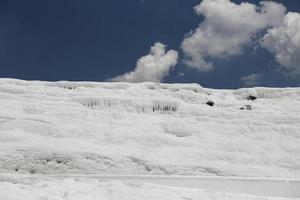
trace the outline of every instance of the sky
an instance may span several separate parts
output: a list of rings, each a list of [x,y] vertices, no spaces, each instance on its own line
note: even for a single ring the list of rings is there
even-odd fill
[[[273,87],[300,87],[300,1],[296,0],[261,1],[253,0],[138,0],[53,0],[49,1],[31,0],[0,0],[0,78],[15,78],[29,80],[39,80],[56,81],[60,80],[81,81],[114,81],[141,82],[145,81],[175,83],[198,83],[204,87],[219,88],[234,88],[260,86]]]

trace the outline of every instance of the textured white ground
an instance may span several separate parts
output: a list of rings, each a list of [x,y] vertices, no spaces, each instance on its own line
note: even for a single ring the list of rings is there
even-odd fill
[[[51,178],[27,178],[25,179],[13,177],[5,179],[2,178],[0,184],[0,200],[45,200],[87,200],[91,199],[110,200],[285,200],[289,198],[275,198],[241,194],[233,194],[208,190],[180,188],[162,186],[144,183],[135,183],[115,181],[101,181],[96,179],[76,178],[57,179]],[[299,200],[300,198],[293,198],[293,200]]]
[[[300,178],[300,88],[289,88],[281,89],[259,88],[232,90],[219,90],[207,89],[195,84],[166,84],[144,83],[139,84],[119,83],[65,82],[32,82],[9,79],[0,79],[0,173],[33,174],[44,173],[53,174],[65,173],[86,174],[94,173],[103,174],[140,174],[242,176]],[[91,190],[95,187],[104,188],[94,193],[108,194],[107,198],[118,199],[118,195],[107,192],[121,189],[142,191],[149,190],[149,199],[154,199],[157,190],[172,194],[165,199],[177,194],[180,199],[201,199],[205,192],[193,191],[182,191],[177,193],[175,189],[163,189],[150,185],[134,186],[121,183],[96,183],[92,185],[81,180],[69,179],[55,183],[51,180],[47,180],[49,194],[56,194],[53,188],[57,187],[59,191],[68,190],[69,183]],[[0,189],[8,192],[17,190],[21,193],[26,190],[32,190],[24,186],[1,183]],[[25,194],[40,196],[44,182],[37,182],[30,186],[40,188],[36,192]],[[259,98],[253,101],[246,99],[250,94]],[[216,104],[212,107],[206,105],[208,99]],[[252,110],[242,109],[246,107],[250,104]],[[219,198],[212,196],[205,199]],[[183,198],[185,194],[193,195]]]

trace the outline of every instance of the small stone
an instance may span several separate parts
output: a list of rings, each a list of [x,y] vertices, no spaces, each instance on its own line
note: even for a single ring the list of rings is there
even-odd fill
[[[213,101],[209,101],[205,103],[210,106],[214,106],[214,102]]]
[[[253,100],[252,101],[257,99],[257,97],[252,95],[250,95],[246,98],[249,100]]]

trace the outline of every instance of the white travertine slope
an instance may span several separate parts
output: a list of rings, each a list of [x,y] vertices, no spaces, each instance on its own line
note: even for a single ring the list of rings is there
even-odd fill
[[[166,84],[144,83],[135,84],[123,83],[63,82],[54,82],[24,81],[12,79],[0,79],[0,173],[65,173],[136,174],[168,174],[234,176],[282,177],[300,178],[300,88],[257,88],[233,90],[221,90],[207,89],[195,84]],[[214,102],[214,106],[209,106],[205,103],[210,100]],[[249,94],[258,98],[255,100],[248,100]]]
[[[129,183],[117,181],[101,181],[97,179],[73,178],[61,179],[47,178],[37,179],[33,178],[29,179],[24,179],[20,178],[10,178],[0,181],[0,200],[22,200],[26,199],[35,200],[42,200],[46,199],[53,200],[90,200],[94,199],[109,200],[184,200],[289,200],[290,198],[269,197],[241,194],[233,194],[215,191],[196,189],[179,188],[162,186],[144,183],[143,184]],[[299,198],[294,198],[291,200],[299,200]]]

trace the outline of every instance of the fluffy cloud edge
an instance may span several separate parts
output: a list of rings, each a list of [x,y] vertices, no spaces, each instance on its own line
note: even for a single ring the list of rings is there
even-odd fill
[[[132,71],[112,78],[108,81],[119,82],[162,82],[165,77],[169,75],[170,72],[178,62],[178,52],[174,50],[165,51],[167,46],[157,41],[152,47],[148,55],[142,57],[138,60],[135,69]]]
[[[282,25],[269,29],[260,42],[262,47],[266,49],[274,55],[275,59],[280,65],[280,69],[283,73],[289,77],[295,78],[300,77],[300,14],[295,12],[290,12],[285,15]]]
[[[244,2],[240,4],[237,4],[228,0],[203,0],[200,4],[194,7],[197,14],[204,16],[204,21],[200,23],[197,29],[186,35],[181,45],[182,50],[185,55],[185,64],[200,71],[209,71],[215,68],[211,59],[221,59],[242,53],[243,46],[250,42],[258,32],[269,27],[277,26],[283,22],[281,22],[286,11],[286,9],[282,4],[269,1],[262,1],[258,7],[254,4]]]
[[[261,73],[253,73],[251,74],[246,76],[242,76],[241,79],[240,79],[245,86],[256,86],[260,84],[261,84],[263,78],[263,74]]]

